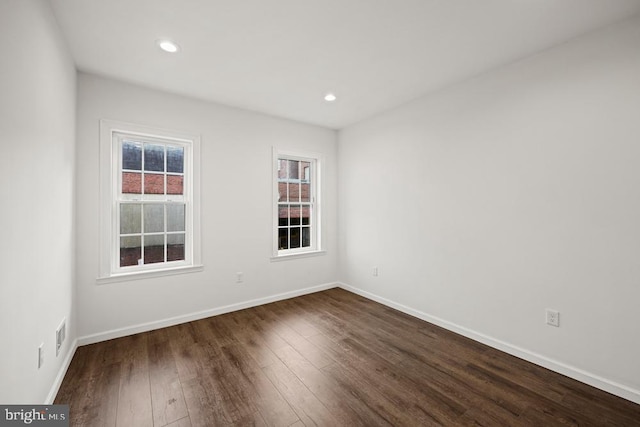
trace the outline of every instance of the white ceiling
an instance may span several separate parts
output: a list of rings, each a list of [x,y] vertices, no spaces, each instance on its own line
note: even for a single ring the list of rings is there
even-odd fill
[[[55,14],[66,37],[79,70],[98,74],[202,99],[332,128],[341,128],[430,92],[550,47],[587,32],[640,12],[640,0],[51,0]],[[178,54],[168,54],[158,50],[155,41],[164,37],[174,39],[182,48]],[[333,92],[339,97],[335,103],[323,101],[325,92]]]

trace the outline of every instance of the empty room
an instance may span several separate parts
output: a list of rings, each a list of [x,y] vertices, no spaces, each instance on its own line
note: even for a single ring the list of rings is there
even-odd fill
[[[3,42],[0,81],[2,267],[0,271],[0,425],[143,426],[640,426],[640,0],[0,0],[0,32]]]

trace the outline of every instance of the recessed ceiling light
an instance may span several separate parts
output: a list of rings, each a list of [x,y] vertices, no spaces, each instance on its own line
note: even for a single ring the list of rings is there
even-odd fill
[[[325,101],[330,102],[332,102],[336,100],[337,98],[335,94],[331,93],[327,93],[324,97]]]
[[[163,39],[164,40],[159,40],[157,41],[157,45],[164,51],[170,53],[174,53],[178,51],[179,50],[179,46],[175,43],[169,40]]]

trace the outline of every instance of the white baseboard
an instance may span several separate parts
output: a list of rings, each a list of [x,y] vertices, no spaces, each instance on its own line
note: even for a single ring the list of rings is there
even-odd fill
[[[54,404],[53,403],[61,385],[68,369],[78,347],[78,341],[76,338],[72,343],[54,381],[49,393],[48,394],[44,403],[46,405]]]
[[[288,299],[337,287],[336,283],[318,285],[303,289],[287,292],[247,301],[197,312],[164,319],[121,328],[84,336],[77,339],[77,345],[81,346],[153,330],[202,319],[231,312]]]
[[[519,347],[445,320],[379,296],[338,281],[339,287],[410,315],[479,342],[540,366],[556,372],[633,402],[640,404],[640,391],[585,371],[525,349]]]
[[[438,326],[525,360],[556,372],[633,402],[640,404],[640,391],[530,351],[434,316],[341,282],[325,284],[238,303],[184,315],[113,330],[81,337],[74,341],[47,397],[46,404],[52,404],[77,348],[81,346],[188,322],[274,302],[329,289],[339,287]]]

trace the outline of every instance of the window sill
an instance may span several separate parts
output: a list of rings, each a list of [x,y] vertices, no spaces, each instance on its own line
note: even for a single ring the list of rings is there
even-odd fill
[[[96,278],[96,283],[99,285],[111,283],[144,279],[167,276],[190,273],[203,271],[204,267],[203,265],[197,265],[193,266],[189,266],[170,268],[161,270],[143,271],[128,273],[117,274],[109,276]]]
[[[297,253],[275,256],[271,257],[271,262],[276,262],[289,260],[303,258],[319,256],[322,256],[326,254],[326,251],[322,250],[313,251]]]

